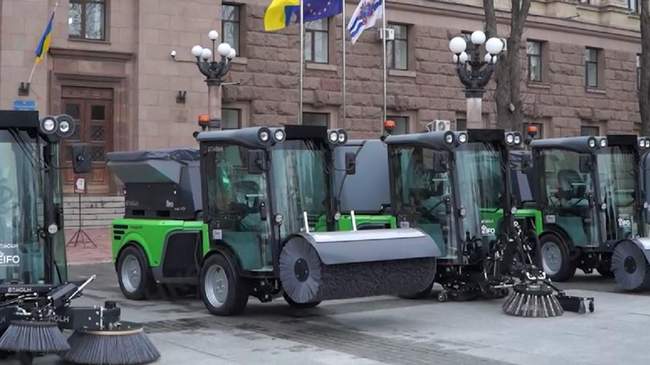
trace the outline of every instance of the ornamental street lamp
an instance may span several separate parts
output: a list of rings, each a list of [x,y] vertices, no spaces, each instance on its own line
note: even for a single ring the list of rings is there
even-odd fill
[[[208,36],[212,43],[212,49],[204,48],[199,45],[195,45],[191,50],[192,55],[196,58],[196,63],[200,72],[207,78],[205,80],[208,87],[209,130],[221,129],[221,109],[220,105],[221,93],[221,87],[223,83],[223,79],[230,69],[232,59],[236,57],[236,50],[231,47],[228,43],[222,43],[216,46],[216,42],[219,36],[217,30],[210,30]],[[220,58],[217,62],[216,55],[218,53]]]
[[[449,43],[449,47],[453,54],[453,61],[456,65],[456,70],[461,82],[465,88],[465,93],[467,100],[467,122],[482,124],[482,97],[485,92],[485,87],[488,83],[495,69],[498,56],[503,49],[504,45],[502,40],[494,37],[486,40],[486,36],[484,32],[480,31],[476,31],[471,34],[469,45],[464,37],[456,36]],[[481,45],[484,45],[485,51],[485,56],[481,59]]]

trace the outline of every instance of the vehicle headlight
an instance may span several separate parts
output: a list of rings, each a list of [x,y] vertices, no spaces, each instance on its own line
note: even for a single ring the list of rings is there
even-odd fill
[[[55,224],[50,224],[48,227],[48,233],[52,235],[56,234],[58,231],[58,226]]]
[[[258,137],[261,142],[265,143],[270,141],[271,136],[271,132],[268,128],[264,127],[263,127],[258,130]]]
[[[639,139],[638,142],[638,146],[641,148],[645,148],[645,140],[643,139]]]
[[[339,138],[339,134],[338,131],[334,130],[330,130],[329,132],[328,130],[328,141],[331,143],[338,143]]]
[[[348,138],[347,134],[343,129],[339,129],[338,132],[339,136],[338,137],[338,143],[343,144],[347,142]]]
[[[468,140],[468,135],[465,133],[461,133],[460,135],[459,133],[458,139],[460,143],[466,143]]]
[[[604,138],[600,140],[600,147],[603,148],[607,147],[607,142],[606,138]]]
[[[512,133],[508,133],[506,136],[506,143],[511,145],[512,144],[514,143],[514,135]]]
[[[521,135],[517,133],[517,134],[514,135],[514,144],[516,145],[520,145],[522,141],[522,139]]]
[[[281,142],[285,140],[286,136],[286,134],[284,130],[282,129],[277,129],[274,133],[274,140],[277,142]]]
[[[55,118],[51,117],[46,117],[40,120],[40,127],[41,131],[45,134],[52,134],[56,133],[57,129],[57,124],[58,124]]]
[[[596,148],[597,144],[597,142],[595,138],[589,138],[588,142],[588,146],[591,148]]]
[[[645,146],[646,148],[650,148],[650,139],[646,139],[645,142]]]
[[[444,139],[445,143],[450,144],[452,144],[454,141],[454,134],[451,132],[447,132],[444,137]]]

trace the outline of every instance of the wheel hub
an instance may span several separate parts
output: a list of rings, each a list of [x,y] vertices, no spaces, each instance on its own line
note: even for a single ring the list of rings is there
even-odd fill
[[[543,265],[544,271],[550,274],[554,274],[560,271],[562,263],[562,255],[561,251],[559,247],[556,243],[552,242],[546,242],[542,248],[542,253]]]
[[[206,286],[205,291],[208,299],[213,306],[218,307],[222,306],[226,302],[229,288],[228,279],[224,268],[219,265],[212,265],[206,274],[205,286]]]
[[[124,260],[121,272],[122,276],[122,281],[127,291],[131,292],[135,292],[140,285],[142,279],[142,275],[139,263],[136,257],[128,255]]]
[[[636,261],[633,257],[629,256],[625,258],[624,263],[624,267],[626,272],[630,274],[634,273],[635,272],[637,268]]]
[[[302,282],[306,281],[309,276],[310,273],[308,265],[305,259],[300,258],[295,262],[294,267],[294,273],[298,281]]]

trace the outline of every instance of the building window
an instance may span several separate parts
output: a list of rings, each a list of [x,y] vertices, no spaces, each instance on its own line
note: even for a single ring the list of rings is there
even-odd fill
[[[627,0],[627,4],[628,10],[632,13],[636,14],[639,13],[639,0]]]
[[[598,78],[599,70],[599,56],[600,50],[595,48],[591,48],[587,47],[585,51],[585,77],[586,87],[593,88],[597,88],[599,85],[599,76]]]
[[[409,133],[409,117],[405,116],[387,116],[387,120],[393,120],[395,123],[395,127],[390,134],[394,135],[405,134]]]
[[[315,21],[305,22],[305,37],[304,42],[305,60],[309,62],[326,64],[329,63],[329,18],[323,18]]]
[[[222,108],[222,129],[236,129],[241,128],[241,110],[228,108]]]
[[[387,48],[388,68],[398,70],[408,70],[408,26],[399,24],[389,24],[387,28],[393,29],[395,34],[394,40],[388,40],[386,46]]]
[[[536,41],[527,41],[528,75],[529,81],[538,82],[542,82],[542,42]]]
[[[534,137],[534,139],[540,139],[544,138],[544,125],[541,123],[537,123],[532,122],[528,123],[523,123],[523,130],[522,132],[525,137],[525,138],[529,138],[529,126],[532,126],[537,127],[537,131]]]
[[[598,136],[600,135],[600,131],[598,126],[596,126],[582,125],[580,131],[580,135],[583,136]]]
[[[240,6],[236,5],[228,4],[222,4],[222,32],[223,42],[230,44],[239,54],[240,52]]]
[[[106,40],[105,26],[106,20],[106,0],[70,0],[69,4],[68,21],[69,37],[73,39]]]
[[[329,127],[329,115],[330,114],[326,113],[303,112],[303,125],[314,126],[318,126]]]

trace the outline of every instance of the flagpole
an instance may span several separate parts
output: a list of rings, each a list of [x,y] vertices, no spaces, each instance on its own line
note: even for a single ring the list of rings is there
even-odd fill
[[[300,66],[299,95],[299,124],[303,125],[303,97],[304,75],[304,0],[301,0],[300,3]]]
[[[383,117],[381,125],[383,131],[383,124],[387,117],[387,53],[386,30],[386,0],[382,0],[382,33],[383,55]]]
[[[346,101],[347,97],[346,86],[346,37],[347,33],[346,20],[346,0],[342,0],[342,49],[343,53],[342,58],[342,116],[343,122],[340,126],[345,128],[346,127],[345,123],[347,115],[346,114]]]
[[[32,79],[35,72],[36,67],[38,63],[36,58],[35,57],[33,64],[27,83],[28,85],[31,84]],[[54,7],[48,18],[48,20],[50,19],[55,12],[58,7],[59,3],[57,2],[56,2]],[[47,51],[43,56],[43,61],[46,57],[47,55]]]

